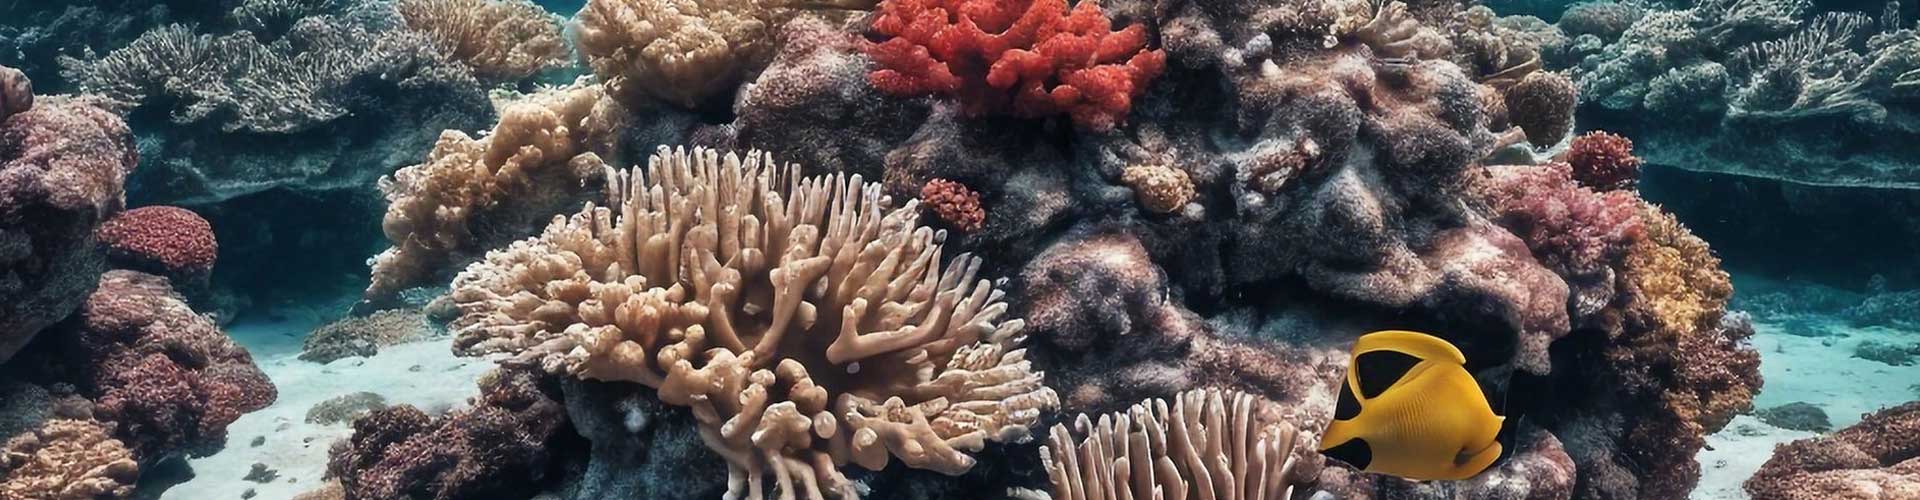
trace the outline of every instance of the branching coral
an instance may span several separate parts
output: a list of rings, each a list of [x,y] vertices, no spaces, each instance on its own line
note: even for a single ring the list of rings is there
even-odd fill
[[[454,299],[465,313],[454,322],[457,350],[464,353],[519,352],[518,358],[583,378],[638,382],[658,390],[661,401],[692,408],[705,442],[728,461],[732,495],[761,492],[772,481],[783,495],[851,497],[852,485],[836,468],[851,462],[877,471],[895,457],[910,467],[956,475],[970,468],[986,441],[1024,440],[1041,411],[1058,403],[1017,347],[1023,322],[1000,320],[1006,309],[991,281],[972,282],[981,263],[963,255],[938,272],[943,234],[918,226],[917,201],[898,209],[858,176],[802,178],[794,165],[780,166],[765,154],[738,155],[662,149],[644,169],[620,173],[608,205],[557,218],[544,234],[492,254],[455,278]]]
[[[559,22],[542,7],[526,0],[401,0],[396,7],[408,26],[415,30],[427,33],[441,50],[472,68],[478,77],[498,81],[510,81],[528,78],[543,70],[565,64],[571,52],[563,40]]]
[[[46,500],[93,500],[101,498],[123,498],[131,495],[140,468],[130,452],[120,441],[113,439],[101,423],[90,420],[56,419],[47,422],[39,428],[13,437],[0,447],[0,498]]]
[[[445,131],[424,163],[404,168],[379,183],[390,204],[381,227],[394,246],[373,259],[373,279],[364,297],[375,307],[391,301],[401,291],[440,279],[456,265],[504,239],[521,237],[537,225],[536,215],[559,211],[599,184],[606,165],[598,154],[613,152],[613,135],[625,111],[612,103],[596,85],[551,90],[505,107],[500,121],[489,135],[476,139],[460,131]]]
[[[95,233],[116,264],[129,268],[163,275],[175,280],[204,278],[213,268],[217,254],[217,242],[210,224],[194,212],[177,207],[153,206],[129,210],[102,224]]]
[[[1357,42],[1370,48],[1375,55],[1385,58],[1429,58],[1444,57],[1452,53],[1452,47],[1443,35],[1421,23],[1419,19],[1411,15],[1407,4],[1398,0],[1381,2],[1354,2],[1367,7],[1336,20],[1332,33],[1340,38]]]
[[[1124,171],[1121,181],[1133,188],[1136,198],[1142,206],[1155,213],[1167,213],[1175,211],[1189,203],[1196,195],[1192,181],[1184,171],[1165,164],[1152,163],[1130,166]]]
[[[932,210],[936,217],[950,227],[965,233],[977,232],[985,225],[986,213],[980,202],[980,194],[955,181],[943,179],[932,179],[920,191],[920,201]]]
[[[969,114],[1008,113],[1023,117],[1068,115],[1079,127],[1097,131],[1109,130],[1126,117],[1134,102],[1165,67],[1165,56],[1160,50],[1148,50],[1145,26],[1135,25],[1116,31],[1097,2],[1080,2],[1069,11],[1065,0],[1026,0],[1015,2],[993,2],[985,0],[888,0],[880,3],[880,16],[874,20],[874,30],[888,39],[868,49],[878,67],[869,77],[874,86],[887,93],[910,96],[935,94],[956,96]]]
[[[1571,143],[1567,151],[1566,161],[1572,168],[1572,176],[1583,185],[1593,189],[1605,191],[1631,189],[1637,184],[1641,160],[1633,155],[1633,143],[1629,138],[1601,131],[1595,131],[1576,137]]]
[[[1920,401],[1885,409],[1867,416],[1859,423],[1828,436],[1798,440],[1776,447],[1773,455],[1745,485],[1745,490],[1757,500],[1811,500],[1836,498],[1887,499],[1920,497],[1920,441],[1913,438],[1920,433]]]
[[[1292,497],[1293,485],[1289,477],[1296,464],[1292,454],[1298,434],[1290,424],[1272,420],[1270,404],[1249,394],[1213,389],[1201,389],[1178,394],[1170,408],[1166,400],[1155,399],[1137,404],[1125,413],[1100,416],[1097,424],[1083,413],[1073,422],[1077,431],[1086,437],[1076,441],[1063,423],[1054,425],[1040,455],[1053,485],[1054,497],[1061,500],[1178,499],[1194,498],[1228,500],[1284,500]]]
[[[656,99],[691,108],[718,91],[729,90],[764,64],[772,49],[766,11],[754,0],[591,0],[577,16],[577,45],[597,74],[614,94],[638,106],[644,99]]]

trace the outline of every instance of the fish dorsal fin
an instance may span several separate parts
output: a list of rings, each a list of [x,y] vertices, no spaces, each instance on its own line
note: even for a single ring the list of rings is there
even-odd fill
[[[1373,351],[1394,351],[1425,360],[1465,366],[1466,360],[1463,353],[1449,342],[1434,336],[1417,332],[1397,330],[1389,330],[1371,333],[1360,337],[1356,342],[1352,352],[1356,357]]]

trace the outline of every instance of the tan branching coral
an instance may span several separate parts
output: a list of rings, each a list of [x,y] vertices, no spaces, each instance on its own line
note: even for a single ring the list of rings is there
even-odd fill
[[[895,458],[909,466],[955,475],[968,470],[985,442],[1024,440],[1043,410],[1058,404],[1024,356],[1021,320],[1001,320],[1007,309],[992,281],[974,279],[981,261],[962,255],[940,271],[943,233],[919,226],[918,202],[894,209],[879,187],[854,176],[801,178],[797,165],[779,165],[768,155],[660,149],[645,169],[618,173],[607,208],[590,205],[576,215],[556,218],[543,235],[492,253],[455,278],[453,299],[464,314],[454,322],[456,350],[466,354],[518,352],[517,360],[585,378],[636,382],[656,389],[662,401],[692,408],[705,442],[729,463],[729,498],[758,498],[770,481],[784,498],[854,497],[853,487],[837,468],[851,462],[876,471]]]
[[[1187,173],[1177,168],[1163,164],[1146,164],[1130,166],[1123,172],[1122,181],[1133,189],[1140,204],[1152,212],[1167,213],[1178,210],[1192,200],[1196,194],[1193,184]]]
[[[606,166],[597,152],[614,150],[612,135],[625,111],[612,104],[598,85],[553,89],[504,106],[499,123],[490,134],[477,139],[459,131],[444,131],[425,163],[404,168],[379,183],[389,202],[382,229],[394,246],[373,258],[372,283],[365,294],[370,303],[384,302],[406,288],[424,285],[464,254],[479,254],[484,232],[506,231],[517,224],[504,220],[532,213],[551,214],[558,203],[577,203],[574,191],[601,182]]]
[[[563,39],[559,21],[542,7],[527,0],[401,0],[395,6],[410,29],[425,33],[452,58],[466,63],[482,79],[512,81],[530,77],[543,70],[566,64],[570,51]]]
[[[1074,425],[1085,437],[1076,441],[1063,423],[1054,425],[1040,455],[1053,485],[1053,498],[1060,500],[1186,499],[1235,500],[1283,500],[1292,497],[1293,449],[1299,435],[1289,423],[1261,421],[1261,409],[1270,404],[1246,393],[1201,388],[1178,395],[1170,408],[1166,400],[1155,399],[1136,404],[1126,412],[1100,416],[1097,422],[1081,413]]]
[[[652,98],[691,108],[717,91],[731,89],[769,57],[771,49],[766,11],[755,0],[591,0],[577,16],[577,44],[597,75],[605,81],[616,95],[631,102]]]
[[[1350,40],[1368,46],[1376,56],[1384,58],[1428,58],[1445,57],[1451,53],[1452,48],[1448,40],[1436,30],[1422,24],[1419,19],[1410,14],[1408,4],[1397,0],[1369,2],[1370,8],[1346,9],[1346,13],[1336,21],[1333,30],[1337,40]]]
[[[130,495],[140,470],[130,451],[98,422],[93,420],[57,419],[48,421],[38,429],[16,436],[0,447],[0,499],[62,500],[91,500],[101,498],[123,498]]]

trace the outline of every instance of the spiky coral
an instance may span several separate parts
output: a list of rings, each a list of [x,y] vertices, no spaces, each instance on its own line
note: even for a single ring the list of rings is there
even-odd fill
[[[1292,497],[1293,485],[1290,477],[1295,466],[1293,454],[1297,433],[1290,424],[1273,420],[1271,404],[1248,394],[1214,389],[1203,389],[1181,393],[1170,406],[1166,400],[1156,399],[1139,403],[1123,414],[1101,415],[1097,423],[1081,413],[1073,425],[1084,438],[1076,441],[1063,423],[1054,425],[1040,455],[1052,481],[1054,497],[1063,500],[1104,500],[1164,498],[1177,499],[1195,498],[1229,500],[1283,500]]]
[[[706,443],[728,461],[733,493],[760,492],[771,481],[786,495],[851,497],[852,485],[836,467],[850,463],[877,470],[896,457],[910,467],[956,475],[967,470],[986,441],[1024,440],[1042,410],[1058,403],[1018,350],[1022,321],[999,321],[1006,309],[991,281],[972,282],[980,261],[964,256],[938,272],[943,234],[917,226],[917,202],[898,209],[858,177],[800,178],[797,165],[779,166],[768,156],[662,149],[645,169],[620,173],[608,208],[594,207],[555,220],[543,235],[494,253],[455,279],[454,300],[465,313],[455,321],[457,350],[470,354],[509,352],[554,371],[586,378],[637,382],[658,390],[661,401],[692,408]]]
[[[570,51],[562,38],[560,24],[543,7],[526,0],[402,0],[395,6],[410,28],[428,34],[437,46],[453,59],[466,63],[479,77],[491,80],[517,80],[527,78],[545,69],[565,64]]]
[[[1099,131],[1111,129],[1127,115],[1133,102],[1162,71],[1166,60],[1161,50],[1146,50],[1147,36],[1144,26],[1133,25],[1115,32],[1098,2],[1080,2],[1069,11],[1065,0],[1026,0],[1006,3],[983,0],[888,0],[882,3],[873,29],[889,39],[868,49],[879,68],[869,76],[874,86],[888,93],[911,96],[934,94],[957,96],[969,114],[1008,113],[1024,117],[1067,115],[1082,128]]]

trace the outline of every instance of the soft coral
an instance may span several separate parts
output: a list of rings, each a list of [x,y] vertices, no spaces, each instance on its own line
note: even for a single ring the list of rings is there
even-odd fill
[[[1082,1],[1069,11],[1065,0],[885,0],[873,28],[890,39],[871,45],[868,52],[880,68],[870,74],[870,82],[882,91],[898,95],[955,94],[969,115],[1004,112],[1028,118],[1067,114],[1081,127],[1093,130],[1110,130],[1131,108],[1132,102],[1165,67],[1164,52],[1146,49],[1147,33],[1140,24],[1112,32],[1111,23],[1095,1]]]

